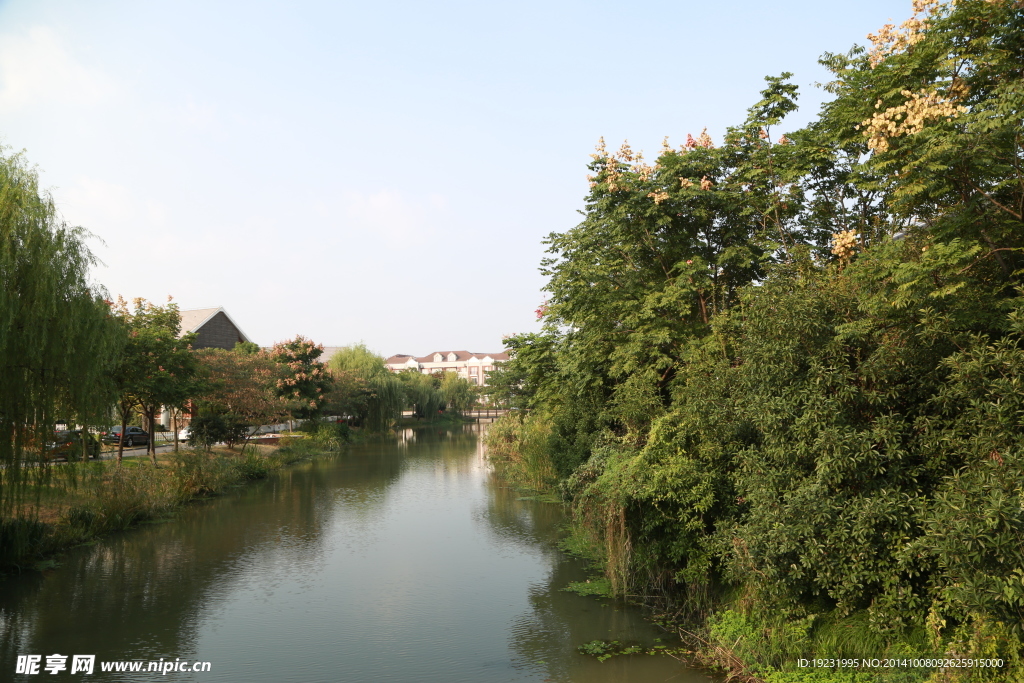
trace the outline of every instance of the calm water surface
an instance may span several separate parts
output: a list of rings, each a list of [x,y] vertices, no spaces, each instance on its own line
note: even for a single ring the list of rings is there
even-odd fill
[[[143,527],[69,554],[58,571],[0,582],[0,680],[317,682],[476,683],[539,681],[566,683],[696,683],[710,680],[667,657],[638,655],[601,662],[576,652],[577,646],[598,638],[652,645],[666,635],[643,620],[639,611],[612,601],[574,595],[560,589],[587,576],[584,565],[555,549],[561,511],[554,505],[524,500],[489,474],[476,426],[453,431],[408,430],[399,438],[356,446],[341,456],[291,468],[266,481],[185,510],[173,522]],[[208,673],[122,673],[14,675],[16,654],[96,654],[97,661],[183,659],[212,662]]]

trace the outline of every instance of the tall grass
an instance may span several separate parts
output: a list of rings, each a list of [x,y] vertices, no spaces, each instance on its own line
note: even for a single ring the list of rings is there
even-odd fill
[[[551,420],[541,413],[511,413],[503,416],[493,423],[487,432],[486,441],[488,457],[501,477],[516,487],[545,492],[555,492],[558,481],[557,474],[550,456],[549,445],[552,429]]]
[[[139,459],[126,460],[119,468],[113,461],[69,463],[55,467],[45,483],[37,485],[32,506],[22,508],[20,516],[0,520],[0,571],[29,569],[56,553],[110,532],[126,529],[139,522],[165,518],[190,501],[218,494],[231,487],[247,481],[265,478],[274,471],[291,464],[341,449],[346,440],[338,430],[325,430],[307,439],[284,440],[279,448],[272,450],[257,446],[246,446],[241,453],[221,450],[186,449],[166,456],[158,469]]]

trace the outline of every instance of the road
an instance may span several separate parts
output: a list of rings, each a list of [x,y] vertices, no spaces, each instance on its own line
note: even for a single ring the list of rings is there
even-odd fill
[[[147,445],[142,445],[124,449],[123,456],[128,457],[147,456]],[[108,444],[104,444],[99,459],[104,460],[116,460],[117,454],[117,446],[110,447]],[[165,442],[158,437],[156,450],[158,454],[173,451],[174,447],[173,440]],[[185,443],[180,443],[180,446],[184,447]]]

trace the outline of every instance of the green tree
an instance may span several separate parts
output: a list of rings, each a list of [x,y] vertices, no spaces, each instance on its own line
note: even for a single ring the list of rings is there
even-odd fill
[[[397,374],[398,379],[402,382],[405,401],[405,406],[411,408],[416,418],[434,419],[445,406],[445,398],[441,389],[441,378],[439,374],[430,373],[425,374],[417,370],[409,369]]]
[[[829,88],[837,97],[823,108],[821,123],[841,145],[856,143],[869,153],[855,169],[885,192],[891,211],[912,229],[921,230],[944,241],[960,239],[982,242],[1005,274],[1021,267],[1024,203],[1024,172],[1020,161],[1024,144],[1024,102],[1020,66],[1024,57],[1020,4],[1011,0],[966,0],[954,3],[922,2],[915,4],[915,15],[899,27],[888,25],[872,36],[871,50],[856,49],[845,55],[827,54],[822,61],[836,75]]]
[[[355,407],[360,411],[355,415],[356,422],[372,431],[384,431],[390,428],[398,419],[405,404],[405,395],[402,382],[396,375],[388,370],[384,363],[384,358],[369,351],[363,343],[340,349],[329,361],[331,370],[355,376],[365,383],[369,390],[366,400]]]
[[[543,482],[554,472],[573,507],[575,523],[599,547],[616,590],[647,595],[662,591],[703,616],[741,594],[745,623],[764,629],[720,644],[767,642],[757,663],[783,667],[798,652],[814,652],[818,632],[831,648],[843,646],[833,624],[867,629],[878,650],[907,651],[924,632],[936,652],[1006,657],[1007,672],[949,672],[950,680],[1015,680],[1024,674],[1024,611],[1019,415],[1024,329],[1021,325],[1024,188],[1024,17],[1020,2],[1004,0],[918,1],[910,21],[872,36],[873,48],[823,58],[836,77],[827,87],[835,96],[808,127],[780,136],[774,131],[797,98],[784,75],[772,78],[742,125],[730,129],[719,147],[706,134],[664,151],[651,166],[625,145],[615,154],[597,149],[583,224],[550,238],[545,334],[512,338],[513,360],[495,377],[496,392],[531,410],[496,427],[492,448],[506,468],[528,468],[519,481]],[[795,634],[783,647],[777,633]]]
[[[198,362],[191,348],[196,333],[180,334],[180,314],[176,304],[170,302],[161,307],[141,298],[134,299],[131,307],[121,297],[113,308],[114,316],[126,330],[127,341],[118,366],[113,374],[118,383],[120,394],[118,405],[123,435],[132,410],[137,409],[142,415],[151,434],[147,449],[153,463],[156,467],[155,440],[155,429],[157,415],[164,406],[180,407],[203,392],[203,386],[198,375]],[[123,460],[123,446],[121,442],[118,449],[118,464]]]
[[[242,428],[231,433],[248,436],[253,427],[280,422],[291,414],[295,399],[282,397],[278,392],[278,381],[284,377],[283,367],[271,358],[269,353],[258,351],[252,354],[249,349],[240,345],[233,350],[206,348],[194,352],[201,367],[200,373],[206,385],[200,404],[201,413],[220,416],[228,425],[236,425]],[[227,442],[232,446],[234,438]]]
[[[331,384],[331,379],[324,363],[318,360],[323,352],[323,347],[300,335],[292,340],[275,344],[270,353],[270,357],[280,365],[284,371],[284,376],[277,381],[277,390],[279,396],[293,402],[292,415],[300,420],[321,416]]]
[[[441,378],[439,389],[447,408],[460,415],[470,409],[476,402],[476,395],[473,385],[466,379],[460,377],[454,372],[445,372]]]
[[[486,390],[494,403],[507,408],[525,409],[544,404],[559,393],[557,378],[557,349],[560,336],[554,333],[540,334],[531,333],[509,336],[503,340],[510,357],[509,361],[498,365],[489,375]]]
[[[28,165],[23,156],[0,150],[0,434],[0,497],[5,513],[20,489],[25,472],[21,467],[26,447],[41,443],[52,432],[56,419],[96,425],[114,395],[108,375],[124,341],[111,321],[102,289],[89,283],[88,268],[95,260],[84,244],[87,232],[63,223],[50,196],[39,189],[36,171]]]

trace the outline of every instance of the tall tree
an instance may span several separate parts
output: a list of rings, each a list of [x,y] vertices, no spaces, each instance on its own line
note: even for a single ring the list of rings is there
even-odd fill
[[[300,335],[292,340],[276,344],[270,352],[270,357],[281,366],[284,375],[277,380],[278,396],[294,402],[291,413],[295,418],[306,419],[321,416],[331,384],[331,379],[324,363],[319,360],[323,352],[323,347]]]
[[[331,371],[353,374],[366,383],[369,389],[367,399],[360,407],[362,412],[356,415],[357,421],[372,431],[384,431],[390,428],[400,416],[405,403],[405,394],[401,380],[387,369],[384,363],[384,358],[368,350],[364,344],[341,348],[330,360]]]
[[[52,431],[56,418],[94,425],[113,397],[108,373],[124,341],[109,319],[109,310],[101,289],[88,282],[88,268],[95,260],[84,244],[86,232],[63,223],[50,196],[39,189],[37,173],[20,154],[10,154],[0,148],[0,463],[0,498],[4,504],[11,502],[22,480],[23,451],[30,442],[40,443]]]
[[[122,436],[132,409],[138,409],[145,419],[150,432],[147,450],[155,467],[155,432],[156,418],[163,406],[180,406],[201,393],[202,387],[197,372],[199,366],[190,346],[196,337],[195,333],[180,334],[180,314],[176,304],[169,301],[165,306],[158,306],[141,298],[134,299],[132,308],[120,296],[114,307],[114,314],[127,331],[127,343],[116,375],[120,384],[120,402]],[[118,464],[123,458],[123,438],[118,449]]]

